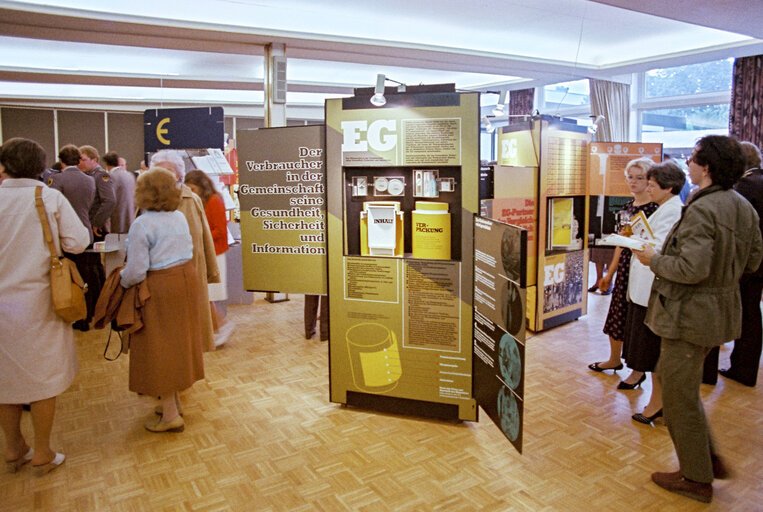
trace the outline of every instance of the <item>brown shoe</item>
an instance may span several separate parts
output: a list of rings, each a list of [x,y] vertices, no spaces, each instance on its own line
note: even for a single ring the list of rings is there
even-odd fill
[[[711,458],[713,473],[714,478],[719,479],[727,479],[731,477],[731,472],[724,463],[722,459],[718,455],[712,454]]]
[[[711,483],[703,483],[690,480],[682,476],[679,470],[672,473],[664,473],[656,472],[651,475],[652,480],[659,486],[667,490],[704,503],[711,503],[713,491]]]

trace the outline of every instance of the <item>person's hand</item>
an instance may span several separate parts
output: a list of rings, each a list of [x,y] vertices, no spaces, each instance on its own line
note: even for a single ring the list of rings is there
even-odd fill
[[[632,249],[633,256],[634,254],[642,264],[648,267],[652,258],[656,254],[656,250],[652,246],[648,244],[644,244],[642,250],[638,250]]]
[[[603,277],[602,277],[598,284],[599,289],[601,292],[605,292],[609,290],[611,285],[612,276],[609,274],[607,274]]]

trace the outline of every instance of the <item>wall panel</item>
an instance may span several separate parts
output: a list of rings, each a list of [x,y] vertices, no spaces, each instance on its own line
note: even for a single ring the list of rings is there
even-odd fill
[[[54,132],[53,109],[36,109],[3,107],[0,111],[0,116],[2,120],[2,134],[3,142],[14,137],[22,137],[37,141],[47,153],[47,165],[49,166],[57,160]]]

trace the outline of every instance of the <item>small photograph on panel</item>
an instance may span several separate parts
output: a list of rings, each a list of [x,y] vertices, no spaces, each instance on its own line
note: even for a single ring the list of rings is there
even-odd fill
[[[520,351],[517,343],[513,336],[505,333],[501,338],[499,346],[499,367],[501,375],[506,385],[515,390],[516,390],[520,383],[522,375],[522,364]]]
[[[501,247],[501,256],[503,268],[508,278],[513,281],[520,282],[521,258],[521,232],[516,229],[505,229],[502,234]]]
[[[524,319],[524,313],[520,289],[517,284],[507,280],[503,288],[501,304],[502,319],[506,330],[513,336],[518,336],[522,328]]]

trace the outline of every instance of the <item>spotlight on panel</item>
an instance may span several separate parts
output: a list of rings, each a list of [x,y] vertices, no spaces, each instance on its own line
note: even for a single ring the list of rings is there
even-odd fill
[[[377,74],[377,78],[376,85],[374,90],[374,94],[370,100],[371,104],[377,107],[380,107],[386,104],[386,99],[384,96],[386,78],[384,74]]]

